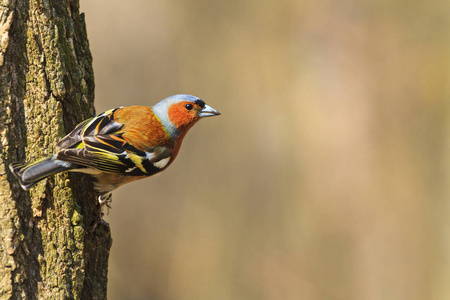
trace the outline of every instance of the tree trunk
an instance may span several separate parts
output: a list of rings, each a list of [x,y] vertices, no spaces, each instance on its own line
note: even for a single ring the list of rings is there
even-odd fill
[[[55,150],[54,146],[59,139],[74,128],[76,124],[93,115],[94,84],[91,55],[89,49],[83,14],[79,13],[79,0],[1,0],[0,12],[0,188],[0,299],[106,299],[107,265],[112,240],[108,226],[102,224],[93,233],[89,233],[97,213],[96,198],[89,175],[62,173],[39,183],[28,192],[23,191],[8,167],[11,162],[35,160],[52,154]]]

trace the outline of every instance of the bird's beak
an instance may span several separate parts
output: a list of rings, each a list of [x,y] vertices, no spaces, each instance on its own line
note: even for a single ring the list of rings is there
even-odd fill
[[[218,111],[207,105],[205,105],[205,107],[199,112],[198,116],[201,117],[207,117],[219,115],[221,114]]]

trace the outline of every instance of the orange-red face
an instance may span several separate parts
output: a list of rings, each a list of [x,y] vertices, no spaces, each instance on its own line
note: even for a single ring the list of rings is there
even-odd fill
[[[200,118],[199,114],[205,106],[204,101],[198,101],[194,102],[190,101],[182,101],[171,105],[168,110],[168,114],[170,121],[178,128],[176,129],[182,130],[187,129],[194,125]]]

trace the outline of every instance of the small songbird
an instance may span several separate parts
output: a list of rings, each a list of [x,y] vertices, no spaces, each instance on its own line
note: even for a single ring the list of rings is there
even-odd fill
[[[104,112],[77,125],[75,129],[57,143],[58,152],[46,158],[30,163],[14,163],[10,165],[10,169],[18,178],[23,189],[28,190],[38,182],[48,177],[61,172],[67,171],[87,173],[95,177],[95,187],[99,194],[98,200],[101,205],[109,201],[112,191],[124,184],[150,176],[165,170],[176,158],[182,142],[188,130],[201,118],[220,115],[220,113],[195,96],[182,94],[169,97],[161,101],[152,107],[140,106],[121,107]]]

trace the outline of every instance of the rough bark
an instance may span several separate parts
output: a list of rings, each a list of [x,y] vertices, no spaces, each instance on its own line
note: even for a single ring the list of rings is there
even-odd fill
[[[0,4],[0,148],[0,299],[106,299],[107,265],[111,240],[109,228],[105,225],[99,226],[93,234],[89,232],[97,212],[95,195],[92,188],[91,178],[87,175],[75,174],[61,174],[41,182],[29,192],[23,191],[7,166],[12,162],[38,159],[52,154],[55,150],[54,144],[78,123],[93,114],[94,84],[91,55],[89,49],[83,14],[79,14],[79,2],[64,0],[2,0]]]

